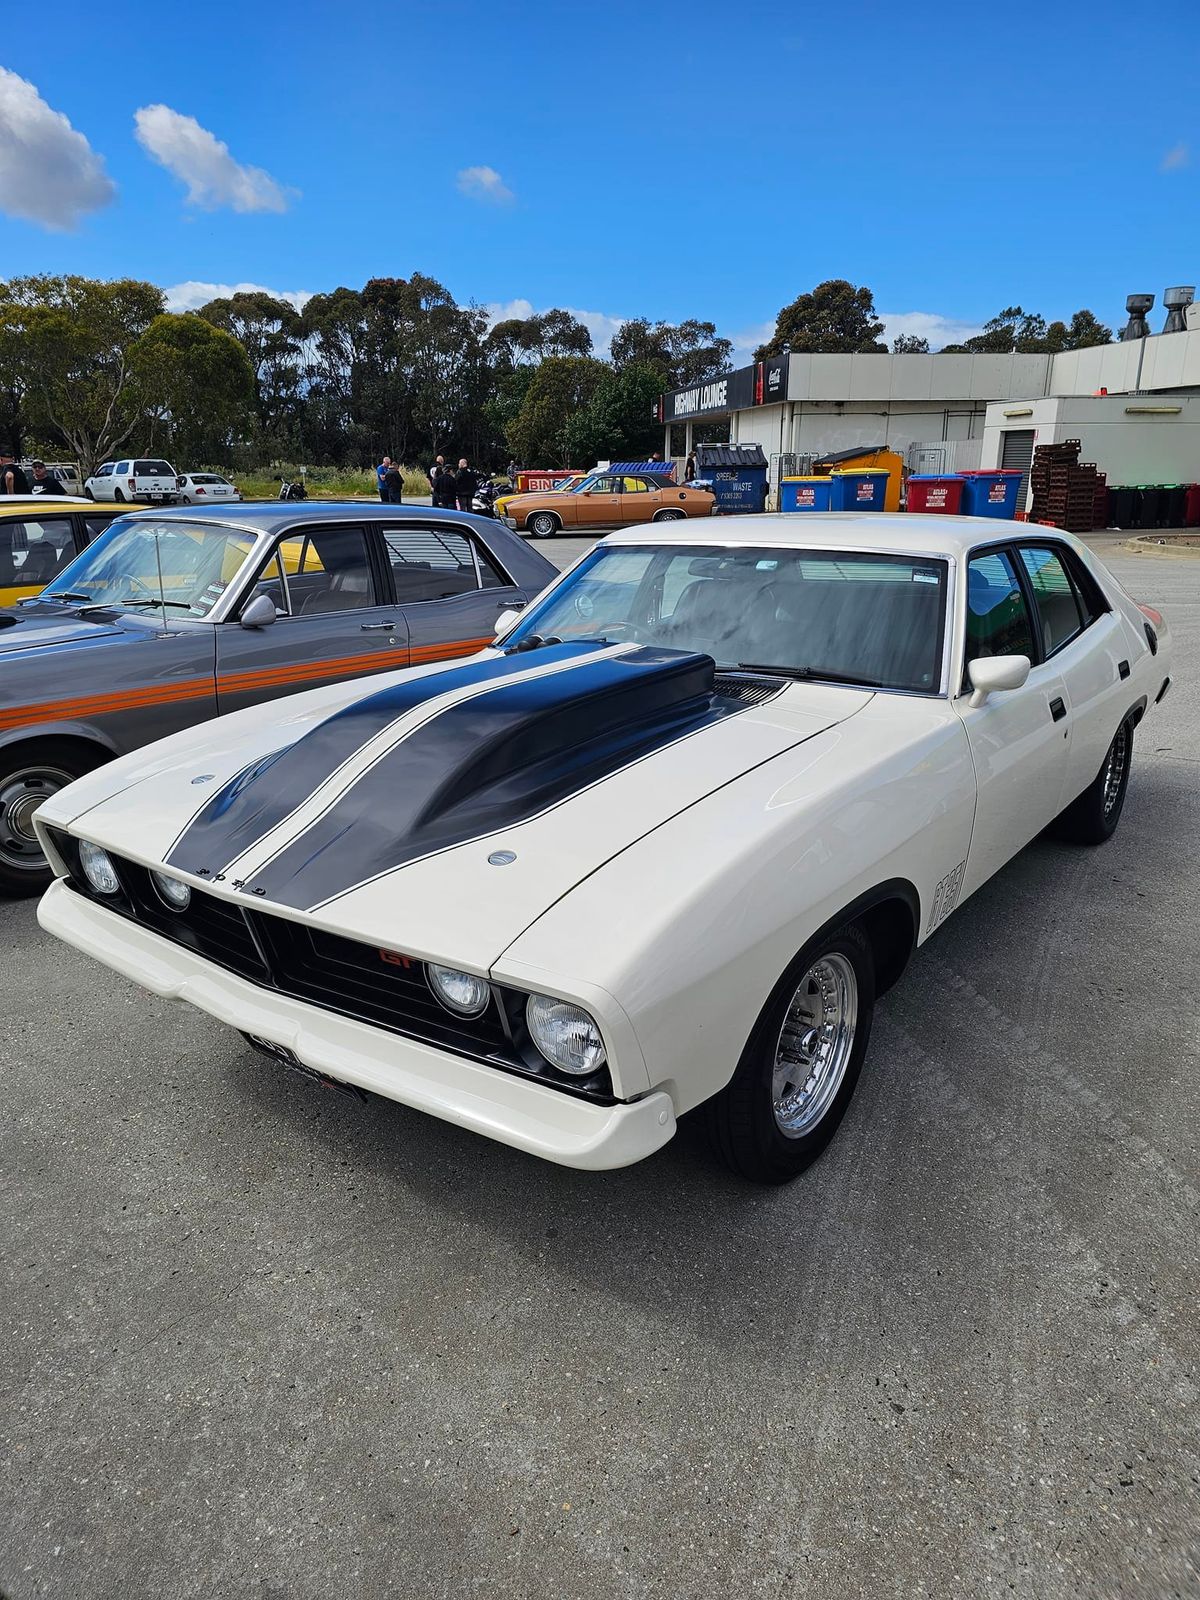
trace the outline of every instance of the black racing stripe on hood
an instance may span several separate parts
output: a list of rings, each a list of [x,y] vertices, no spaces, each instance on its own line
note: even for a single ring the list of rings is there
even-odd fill
[[[607,646],[591,641],[471,662],[400,682],[370,693],[339,710],[291,744],[269,754],[230,780],[198,811],[165,858],[167,863],[187,872],[215,876],[295,811],[327,778],[389,724],[428,701],[454,690],[476,688],[548,664],[586,658]]]
[[[711,657],[642,648],[627,655],[593,661],[570,672],[510,683],[487,695],[448,707],[382,758],[315,823],[244,883],[246,890],[275,903],[310,910],[404,863],[520,822],[675,739],[744,708],[743,703],[714,693]]]

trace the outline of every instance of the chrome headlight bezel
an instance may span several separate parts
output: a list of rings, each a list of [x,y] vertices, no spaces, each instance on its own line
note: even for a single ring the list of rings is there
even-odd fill
[[[452,1014],[463,1019],[475,1019],[485,1014],[492,997],[491,987],[486,979],[465,971],[436,963],[425,962],[425,975],[428,986],[441,1005]],[[467,990],[469,998],[463,995],[455,996],[452,986],[456,984]]]
[[[555,1071],[574,1079],[588,1078],[606,1067],[608,1058],[600,1026],[585,1008],[572,1001],[540,993],[531,993],[526,1000],[525,1017],[530,1039],[539,1053]],[[564,1031],[568,1040],[573,1029],[577,1046],[564,1040]]]
[[[92,841],[80,839],[77,846],[80,869],[90,888],[99,896],[110,898],[121,892],[121,885],[113,861],[106,850]]]
[[[181,914],[189,908],[192,895],[191,886],[182,880],[162,871],[152,869],[149,874],[156,893],[167,908],[177,914]]]

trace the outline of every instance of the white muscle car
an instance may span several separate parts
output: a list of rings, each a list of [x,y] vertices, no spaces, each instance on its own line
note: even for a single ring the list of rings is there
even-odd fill
[[[671,1138],[679,1115],[705,1103],[718,1151],[744,1176],[776,1183],[803,1170],[835,1133],[863,1064],[875,1001],[899,978],[911,953],[982,883],[1052,821],[1071,839],[1100,844],[1118,826],[1137,724],[1170,686],[1168,630],[1158,613],[1135,604],[1082,543],[1048,528],[970,519],[844,516],[724,518],[718,527],[644,526],[605,538],[471,659],[330,686],[223,717],[106,764],[48,799],[35,822],[56,876],[38,911],[43,927],[161,995],[180,997],[236,1027],[269,1055],[331,1083],[377,1092],[548,1159],[583,1168],[612,1168],[644,1158]]]

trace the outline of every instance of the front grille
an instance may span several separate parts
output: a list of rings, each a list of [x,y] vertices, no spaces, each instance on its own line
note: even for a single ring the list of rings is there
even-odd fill
[[[267,951],[275,987],[295,998],[461,1051],[504,1053],[508,1040],[494,997],[481,1017],[461,1020],[445,1009],[429,989],[421,962],[319,929],[252,910],[247,914]]]
[[[148,869],[115,854],[112,859],[122,887],[119,896],[101,896],[92,891],[80,869],[75,840],[54,829],[55,844],[70,870],[65,883],[74,891],[255,984],[324,1009],[551,1085],[574,1096],[612,1105],[612,1081],[606,1068],[583,1081],[562,1076],[546,1063],[529,1040],[523,1018],[525,996],[514,990],[494,990],[486,1011],[478,1018],[459,1018],[442,1006],[427,985],[423,961],[251,908],[245,908],[194,887],[187,910],[174,912],[159,898]]]

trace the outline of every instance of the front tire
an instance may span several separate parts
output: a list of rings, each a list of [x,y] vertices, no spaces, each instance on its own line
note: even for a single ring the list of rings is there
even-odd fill
[[[875,1000],[875,971],[871,947],[860,925],[849,924],[806,945],[779,980],[753,1029],[732,1080],[708,1105],[709,1130],[717,1153],[734,1172],[751,1181],[766,1184],[786,1183],[812,1164],[832,1139],[853,1095],[869,1041]]]
[[[1087,789],[1061,813],[1053,828],[1057,836],[1069,842],[1098,846],[1111,838],[1119,824],[1127,792],[1133,745],[1133,725],[1127,718],[1118,728],[1099,772]]]
[[[32,814],[45,800],[99,763],[76,749],[51,739],[10,747],[0,753],[0,895],[21,898],[41,894],[54,877],[32,827]]]
[[[533,513],[528,520],[527,527],[535,538],[549,538],[556,535],[560,526],[560,522],[556,514],[546,511]]]
[[[95,501],[95,497],[93,491],[90,486],[85,486],[84,493],[85,498],[93,502]]]

